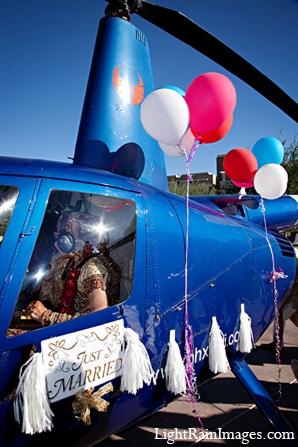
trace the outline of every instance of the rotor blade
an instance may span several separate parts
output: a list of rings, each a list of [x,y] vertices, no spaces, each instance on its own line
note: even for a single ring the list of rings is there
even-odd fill
[[[220,65],[231,73],[239,78],[253,88],[298,123],[298,104],[286,93],[266,76],[243,58],[223,43],[190,19],[181,13],[161,6],[144,1],[140,1],[135,11],[140,16],[198,51]]]

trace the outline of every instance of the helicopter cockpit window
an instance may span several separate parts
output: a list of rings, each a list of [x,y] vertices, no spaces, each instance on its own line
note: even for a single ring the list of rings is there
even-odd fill
[[[16,187],[12,186],[0,185],[0,245],[1,245],[7,228],[14,209],[15,204],[19,193],[19,191]]]
[[[102,195],[53,190],[50,195],[43,221],[22,285],[7,336],[17,335],[23,331],[58,323],[118,304],[127,299],[131,292],[133,273],[136,230],[136,208],[135,201]]]

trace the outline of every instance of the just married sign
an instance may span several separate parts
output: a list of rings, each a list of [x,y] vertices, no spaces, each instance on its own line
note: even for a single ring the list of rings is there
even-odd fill
[[[87,389],[107,382],[116,377],[121,375],[122,371],[122,361],[124,353],[121,349],[122,342],[124,334],[124,325],[122,319],[106,324],[42,341],[41,346],[47,382],[48,396],[51,402],[58,401],[66,397],[73,395],[82,388]]]

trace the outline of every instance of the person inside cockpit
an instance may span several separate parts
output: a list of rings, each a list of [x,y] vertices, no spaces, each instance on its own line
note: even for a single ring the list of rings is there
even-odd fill
[[[97,230],[98,224],[95,217],[82,212],[73,212],[68,217],[65,224],[65,230],[61,231],[60,227],[63,216],[59,220],[55,246],[57,250],[48,272],[41,283],[38,299],[30,302],[26,309],[32,318],[46,326],[69,320],[88,313],[100,310],[113,305],[119,301],[120,285],[120,268],[110,256],[106,245],[107,241],[99,238],[99,234]]]

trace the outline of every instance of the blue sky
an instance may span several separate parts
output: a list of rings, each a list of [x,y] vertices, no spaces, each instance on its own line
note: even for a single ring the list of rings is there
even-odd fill
[[[107,4],[104,0],[0,0],[0,154],[66,161],[73,155],[98,24]],[[159,4],[182,12],[232,48],[275,82],[297,101],[298,97],[298,0],[158,0]],[[238,147],[251,148],[258,139],[267,136],[280,137],[290,144],[298,132],[298,125],[259,94],[204,56],[134,14],[131,21],[145,33],[149,41],[155,86],[174,85],[185,91],[194,78],[203,73],[215,71],[225,74],[232,80],[237,92],[237,101],[232,129],[221,142],[201,146],[191,163],[191,172],[216,172],[216,156]],[[185,172],[184,160],[166,156],[167,174],[180,174]]]

